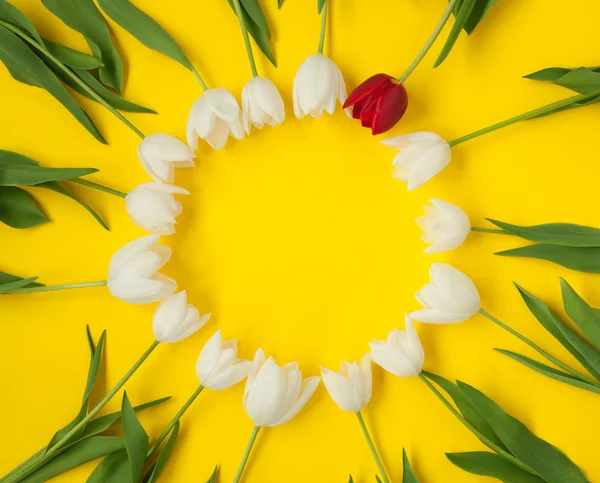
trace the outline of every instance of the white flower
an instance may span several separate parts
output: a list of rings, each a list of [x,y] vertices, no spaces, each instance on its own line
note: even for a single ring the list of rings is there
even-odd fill
[[[415,221],[424,231],[421,240],[432,245],[425,249],[425,253],[436,253],[454,249],[461,246],[471,231],[471,225],[468,217],[465,212],[458,207],[445,201],[436,199],[431,199],[432,206],[424,206],[425,215]]]
[[[390,332],[386,341],[375,341],[369,344],[371,351],[371,358],[373,362],[392,374],[401,377],[409,377],[418,375],[421,372],[424,361],[424,351],[411,319],[408,315],[405,318],[405,331],[395,329]]]
[[[175,200],[173,194],[190,194],[187,190],[178,187],[157,182],[142,184],[133,189],[126,197],[126,209],[133,222],[140,227],[151,233],[161,235],[169,235],[175,233],[174,225],[176,222],[175,218],[181,213],[182,209],[181,203]]]
[[[421,289],[416,295],[417,300],[423,305],[424,309],[411,313],[410,316],[415,320],[426,323],[447,324],[465,321],[480,311],[480,296],[472,280],[463,273],[447,264],[435,263],[431,266],[430,273],[431,282]]]
[[[345,361],[342,362],[340,369],[338,373],[322,367],[322,375],[323,381],[331,397],[334,401],[342,410],[356,413],[360,411],[367,405],[371,397],[372,387],[371,361],[368,353],[363,356],[359,366],[355,361],[351,364]]]
[[[138,148],[138,155],[145,169],[154,180],[171,184],[174,180],[174,168],[193,167],[195,155],[183,142],[167,134],[153,134],[143,139]]]
[[[268,79],[257,76],[250,80],[244,87],[242,91],[242,99],[243,121],[245,130],[249,135],[252,124],[261,130],[265,123],[271,126],[282,123],[285,118],[285,110],[283,100],[275,85]]]
[[[226,389],[236,384],[244,379],[252,368],[252,362],[242,359],[237,359],[237,344],[235,340],[226,341],[222,341],[221,331],[217,331],[205,345],[200,354],[196,366],[196,374],[202,386],[215,390],[221,390]]]
[[[241,111],[237,101],[231,93],[223,88],[213,88],[205,91],[195,102],[192,107],[188,118],[186,131],[188,145],[194,152],[198,146],[197,137],[204,139],[215,149],[220,149],[224,147],[230,134],[237,139],[242,139],[244,135],[241,118]]]
[[[293,87],[293,94],[294,112],[298,120],[309,114],[318,119],[325,109],[331,115],[335,110],[337,100],[343,105],[347,97],[345,82],[339,69],[333,61],[322,54],[318,53],[307,57],[300,66],[295,77]],[[350,116],[350,109],[345,112]]]
[[[280,368],[271,356],[265,361],[264,351],[260,348],[256,353],[246,384],[243,402],[248,415],[256,427],[269,426],[277,426],[290,420],[300,411],[315,391],[320,381],[320,377],[310,377],[303,380],[296,361]]]
[[[160,303],[155,312],[152,323],[152,327],[156,340],[160,342],[173,343],[178,342],[190,336],[200,329],[209,319],[212,314],[206,314],[201,317],[197,308],[191,304],[187,304],[187,295],[185,290],[176,294],[169,296]]]
[[[159,235],[149,235],[133,241],[119,249],[113,256],[110,262],[107,283],[108,288],[112,295],[126,302],[134,304],[144,304],[159,301],[172,294],[175,290],[177,285],[175,281],[157,272],[170,260],[171,250],[167,247],[158,245]]]
[[[400,150],[393,161],[394,169],[392,176],[404,182],[408,182],[408,191],[411,191],[425,183],[445,168],[451,160],[451,149],[448,143],[437,134],[430,132],[418,132],[411,134],[394,137],[382,141],[382,144]]]

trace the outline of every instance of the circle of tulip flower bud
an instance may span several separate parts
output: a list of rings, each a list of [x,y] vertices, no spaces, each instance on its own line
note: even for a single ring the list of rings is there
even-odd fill
[[[285,109],[283,100],[275,85],[268,79],[257,76],[250,80],[244,87],[242,91],[242,100],[243,122],[245,131],[249,134],[252,124],[261,130],[265,124],[272,126],[280,124],[285,120]]]
[[[367,405],[370,400],[372,392],[372,383],[371,360],[368,353],[361,359],[360,364],[343,361],[340,368],[339,372],[332,371],[326,368],[321,368],[322,378],[328,392],[333,400],[342,410],[355,413],[359,412]]]
[[[169,135],[157,133],[145,137],[140,144],[138,148],[138,155],[144,167],[153,180],[166,183],[172,183],[174,180],[174,168],[180,168],[193,167],[195,155],[183,142]]]
[[[458,207],[445,201],[437,199],[431,199],[432,206],[424,206],[425,215],[415,221],[423,230],[422,242],[423,241],[432,245],[425,249],[425,253],[435,253],[442,252],[454,249],[462,245],[471,231],[471,225],[468,217],[464,211]]]
[[[187,303],[187,294],[185,290],[166,298],[160,303],[155,312],[152,323],[152,327],[156,340],[160,342],[175,343],[187,338],[203,327],[210,318],[211,314],[200,316],[198,309],[193,305]]]

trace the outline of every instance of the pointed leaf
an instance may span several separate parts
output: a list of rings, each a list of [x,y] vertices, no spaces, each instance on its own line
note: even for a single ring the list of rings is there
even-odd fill
[[[131,474],[126,449],[121,450],[110,454],[101,461],[90,475],[86,481],[86,483],[131,483]]]
[[[16,7],[7,1],[5,0],[0,0],[0,20],[16,27],[25,32],[41,43],[42,40],[37,30],[31,21]]]
[[[55,168],[36,165],[23,164],[19,163],[17,159],[13,159],[13,155],[20,156],[10,151],[0,150],[0,186],[30,186],[52,181],[56,181],[76,178],[97,172],[98,170],[94,168]]]
[[[218,466],[215,466],[215,467],[211,475],[207,481],[207,483],[215,483],[217,482],[218,470]],[[350,475],[350,483],[352,482],[352,478]]]
[[[600,247],[565,247],[556,245],[542,244],[536,244],[515,249],[494,253],[500,256],[508,256],[539,259],[549,261],[560,265],[570,269],[586,273],[600,273]]]
[[[598,348],[600,348],[600,314],[586,302],[583,298],[579,296],[566,280],[562,278],[560,280],[564,307],[566,312],[587,338]]]
[[[277,65],[269,44],[268,37],[252,19],[245,10],[242,4],[242,15],[248,31],[264,54],[276,68]],[[232,0],[228,0],[228,2],[235,14],[235,9]]]
[[[266,19],[260,5],[259,0],[240,0],[242,6],[245,11],[253,22],[265,36],[268,39],[270,39],[271,35],[269,27]]]
[[[100,68],[104,66],[101,60],[92,55],[87,54],[44,38],[43,42],[48,51],[62,63],[74,69],[86,70],[91,70]]]
[[[445,453],[448,460],[461,469],[470,473],[483,476],[495,477],[505,483],[544,483],[544,480],[538,476],[525,471],[498,455],[488,452],[467,452],[465,453]]]
[[[22,288],[27,287],[33,286],[35,281],[38,277],[34,277],[29,278],[25,279],[22,279],[10,282],[4,283],[0,286],[0,294],[10,293],[11,291]]]
[[[123,396],[122,409],[122,417],[123,431],[129,464],[131,480],[135,482],[139,481],[142,475],[148,449],[149,439],[138,419],[125,391]]]
[[[0,289],[4,285],[10,283],[25,280],[24,278],[9,274],[4,272],[0,272]],[[20,287],[21,288],[29,287],[44,286],[44,284],[36,282],[30,282],[25,285]],[[31,277],[26,280],[36,279],[38,277]]]
[[[378,483],[383,483],[381,479],[380,479],[378,475],[375,475],[376,481]]]
[[[412,469],[408,458],[405,450],[403,447],[403,476],[402,483],[420,483],[416,475]]]
[[[103,62],[104,66],[99,69],[100,79],[105,85],[114,88],[117,92],[121,92],[123,79],[122,64],[119,56],[113,44],[107,24],[92,0],[42,0],[44,6],[71,28],[81,33],[85,38],[93,53]]]
[[[354,483],[354,481],[352,475],[351,476],[350,474],[348,483]]]
[[[318,13],[321,14],[324,6],[325,6],[326,0],[318,0]]]
[[[600,67],[580,67],[575,69],[559,68],[551,68],[542,70],[526,76],[524,78],[541,81],[548,81],[552,83],[566,88],[581,94],[591,94],[600,91]]]
[[[476,0],[464,0],[461,4],[453,26],[443,47],[441,52],[434,65],[434,67],[438,67],[446,59],[457,40],[461,31],[465,26],[476,5]]]
[[[158,479],[160,475],[167,463],[171,455],[175,445],[178,436],[180,424],[178,420],[169,436],[169,438],[160,452],[149,480],[148,479],[148,483],[155,483]]]
[[[554,67],[552,68],[548,68],[523,76],[524,78],[533,80],[553,82],[571,71],[573,69]]]
[[[471,35],[475,29],[484,17],[489,11],[499,0],[477,0],[475,5],[471,13],[465,23],[463,28],[468,33],[466,34]]]
[[[535,242],[556,245],[579,247],[596,247],[600,246],[600,230],[596,228],[573,224],[559,223],[546,224],[531,226],[518,226],[487,218],[486,219],[507,233]]]
[[[0,222],[4,223],[9,226],[20,229],[28,228],[49,222],[50,221],[42,212],[30,194],[23,190],[16,187],[0,187]]]

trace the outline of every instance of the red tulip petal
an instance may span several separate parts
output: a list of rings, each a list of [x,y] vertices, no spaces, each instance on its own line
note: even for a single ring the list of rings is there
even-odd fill
[[[343,105],[343,108],[347,108],[362,100],[373,92],[383,84],[387,82],[393,82],[394,78],[386,74],[381,73],[372,76],[363,82],[350,93]]]
[[[352,117],[355,119],[360,119],[361,114],[362,110],[362,105],[363,105],[362,101],[359,101],[353,106],[352,111]]]
[[[379,98],[372,121],[372,135],[382,134],[390,129],[402,118],[406,111],[408,106],[408,95],[406,90],[402,84],[398,84],[392,89],[388,90]]]

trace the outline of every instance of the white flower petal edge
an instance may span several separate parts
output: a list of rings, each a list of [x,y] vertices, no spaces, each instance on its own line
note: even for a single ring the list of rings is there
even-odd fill
[[[422,242],[423,241],[432,245],[425,250],[425,253],[436,253],[451,250],[457,248],[462,245],[471,231],[471,225],[468,217],[465,212],[458,207],[445,201],[437,199],[431,199],[432,206],[424,206],[425,215],[415,221],[423,230]]]
[[[359,412],[367,405],[370,400],[372,391],[372,384],[371,361],[370,356],[367,352],[362,358],[360,364],[353,362],[351,364],[345,361],[342,362],[339,372],[335,372],[326,368],[321,368],[323,381],[328,392],[332,399],[342,410],[355,413]]]
[[[170,183],[174,181],[174,168],[193,167],[195,155],[184,143],[170,135],[158,133],[144,137],[138,148],[138,156],[144,167],[153,180],[161,182]]]
[[[201,317],[197,308],[191,304],[187,304],[187,294],[185,290],[164,299],[159,305],[156,310],[153,319],[152,326],[155,337],[157,341],[167,343],[176,343],[192,335],[205,325],[210,318],[211,314],[206,314]]]
[[[261,77],[254,77],[243,87],[242,96],[243,122],[246,133],[250,134],[252,124],[261,130],[265,124],[272,126],[280,124],[285,120],[285,109],[283,100],[275,85],[268,79]]]

